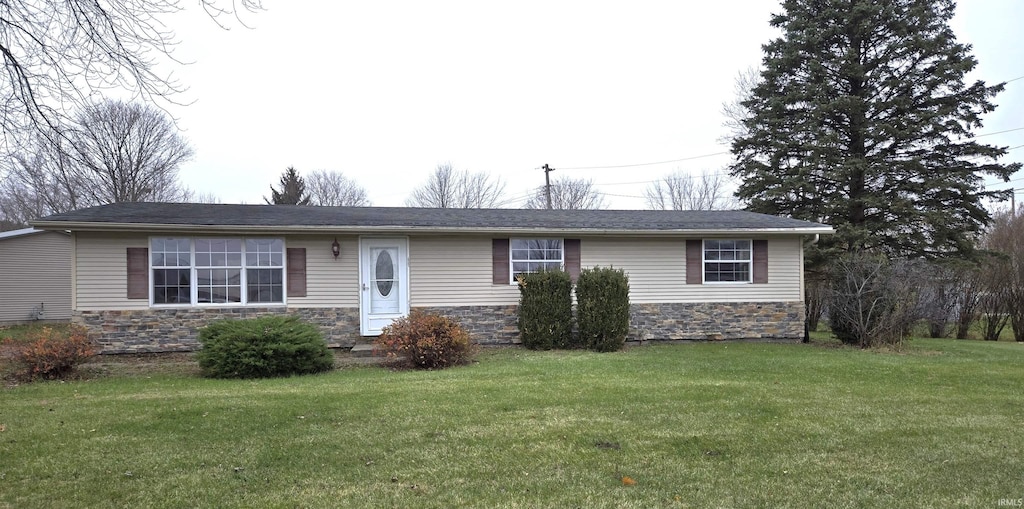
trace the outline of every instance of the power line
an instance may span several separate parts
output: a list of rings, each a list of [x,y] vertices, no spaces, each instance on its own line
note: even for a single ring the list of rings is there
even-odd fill
[[[663,161],[640,163],[616,165],[592,166],[564,167],[558,168],[564,170],[606,169],[627,168],[649,166],[681,162],[723,155],[731,154],[730,151],[719,152]],[[970,137],[971,139],[995,135],[1024,130],[1024,126],[1017,127],[993,132],[978,134]],[[1024,79],[1024,76],[1012,80]],[[544,167],[540,167],[537,169],[544,169]],[[646,183],[644,182],[634,182],[637,183]],[[624,185],[629,183],[622,183]]]
[[[564,170],[600,169],[608,169],[625,168],[647,166],[657,165],[670,163],[687,161],[692,160],[728,154],[731,152],[726,151],[724,152],[720,152],[676,159],[663,161],[618,165],[596,166],[566,167],[558,168]]]
[[[979,134],[972,137],[973,138],[977,138],[994,135],[1006,133],[1015,131],[1024,130],[1024,126],[1021,127],[1013,128],[1005,130],[988,133]]]
[[[690,179],[707,176],[711,177],[718,176],[730,176],[730,172],[726,171],[720,171],[718,172],[713,172],[697,174],[683,174],[679,172],[671,174],[671,176],[676,177]],[[661,182],[663,178],[642,181],[624,182],[602,183],[594,183],[594,185],[614,186],[623,185],[650,184],[649,183]]]
[[[642,196],[630,195],[607,193],[599,191],[593,191],[597,194],[605,196],[618,197],[629,198],[644,199],[646,198]]]

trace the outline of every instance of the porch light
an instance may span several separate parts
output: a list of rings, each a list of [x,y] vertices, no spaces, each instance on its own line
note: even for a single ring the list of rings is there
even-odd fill
[[[336,260],[340,254],[340,245],[336,237],[331,245],[332,254]]]

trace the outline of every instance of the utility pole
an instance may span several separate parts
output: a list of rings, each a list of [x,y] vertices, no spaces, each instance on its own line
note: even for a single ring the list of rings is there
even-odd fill
[[[546,162],[542,168],[545,173],[545,177],[546,185],[545,183],[546,199],[546,207],[548,210],[552,209],[551,189],[550,178],[549,176],[550,172],[556,170],[550,167]]]

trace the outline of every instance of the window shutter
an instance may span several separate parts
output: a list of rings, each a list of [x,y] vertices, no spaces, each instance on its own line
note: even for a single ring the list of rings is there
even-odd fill
[[[564,251],[565,269],[569,274],[573,283],[577,280],[580,274],[581,266],[581,243],[580,239],[564,239],[563,244]]]
[[[752,268],[753,272],[751,281],[755,284],[768,284],[768,240],[752,240]]]
[[[306,248],[286,248],[287,278],[287,297],[305,297],[307,294],[306,269]]]
[[[492,282],[496,285],[508,285],[510,282],[509,253],[509,239],[492,239]]]
[[[127,271],[127,299],[149,299],[149,263],[148,248],[134,248],[130,247],[126,249]]]
[[[686,284],[702,284],[703,280],[702,260],[703,254],[702,255],[703,243],[701,239],[686,239]]]

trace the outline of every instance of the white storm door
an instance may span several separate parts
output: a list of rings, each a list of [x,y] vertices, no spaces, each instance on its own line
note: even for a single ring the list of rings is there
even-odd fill
[[[360,243],[360,320],[361,335],[374,336],[381,334],[381,329],[396,319],[407,315],[409,311],[408,254],[408,238],[361,238]]]

